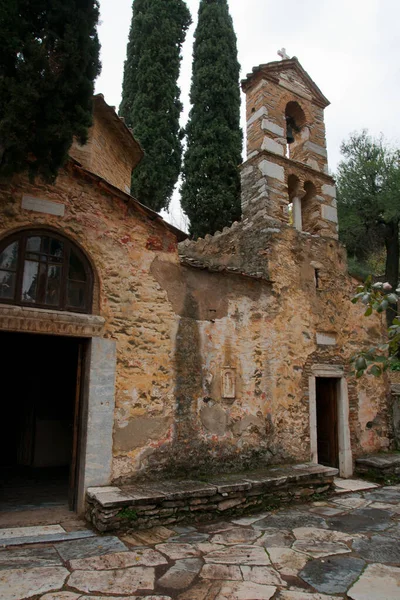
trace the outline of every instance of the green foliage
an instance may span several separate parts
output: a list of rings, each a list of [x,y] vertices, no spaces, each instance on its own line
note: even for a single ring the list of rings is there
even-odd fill
[[[181,48],[191,21],[190,13],[184,0],[134,0],[131,26],[127,48],[120,113],[144,149],[145,156],[132,175],[132,194],[144,204],[157,211],[168,207],[181,167],[183,133],[180,128],[179,121],[182,105],[180,101],[180,90],[177,84],[180,69],[181,55]]]
[[[136,512],[134,509],[128,508],[123,508],[118,514],[119,518],[126,519],[130,521],[136,521],[138,518],[137,510]]]
[[[28,169],[31,176],[39,174],[51,180],[55,178],[59,168],[65,163],[74,135],[82,143],[86,142],[88,129],[92,122],[92,99],[95,79],[100,71],[99,53],[100,47],[96,30],[99,13],[98,0],[36,0],[29,2],[25,0],[3,0],[0,10],[0,176],[7,176]]]
[[[198,24],[196,29],[193,56],[193,68],[190,100],[192,104],[187,130],[187,148],[184,159],[183,182],[181,189],[181,205],[190,220],[190,232],[193,237],[203,236],[208,233],[212,234],[240,218],[240,180],[238,166],[241,162],[242,134],[240,127],[240,101],[239,74],[240,68],[237,58],[236,36],[226,0],[200,0]]]
[[[398,370],[399,362],[398,354],[400,347],[400,317],[395,316],[391,324],[388,329],[388,342],[359,353],[352,358],[354,372],[357,378],[361,377],[365,373],[376,376],[380,376],[387,370]],[[363,285],[358,286],[356,295],[352,299],[353,304],[360,302],[366,306],[364,316],[368,317],[375,313],[381,314],[389,310],[395,315],[397,315],[397,307],[399,300],[400,288],[394,293],[390,284],[381,282],[373,283],[370,276]]]
[[[400,209],[400,177],[399,152],[388,147],[382,138],[372,139],[365,130],[361,132],[353,134],[347,142],[343,143],[341,149],[344,159],[339,165],[337,175],[339,227],[341,241],[345,243],[350,256],[355,258],[358,264],[365,265],[372,255],[378,255],[385,248],[385,277],[393,287],[397,287],[399,274],[399,231]]]

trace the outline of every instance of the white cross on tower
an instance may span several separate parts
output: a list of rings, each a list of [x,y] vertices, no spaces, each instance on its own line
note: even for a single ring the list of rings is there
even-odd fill
[[[286,52],[286,48],[282,48],[280,51],[279,49],[277,53],[281,58],[282,60],[286,60],[290,59],[290,57]]]

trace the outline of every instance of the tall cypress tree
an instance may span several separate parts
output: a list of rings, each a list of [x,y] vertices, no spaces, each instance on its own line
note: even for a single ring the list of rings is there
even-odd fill
[[[144,204],[157,211],[168,207],[174,188],[180,173],[182,154],[182,134],[179,123],[182,106],[180,99],[180,90],[177,84],[180,69],[181,55],[181,48],[186,36],[186,32],[191,22],[191,16],[184,0],[134,0],[132,20],[127,49],[120,114],[131,128],[144,149],[145,155],[132,177],[132,194]]]
[[[0,175],[5,176],[27,169],[34,175],[39,173],[48,178],[53,179],[65,161],[74,136],[82,143],[86,142],[88,129],[92,121],[92,98],[95,78],[100,72],[99,52],[100,48],[96,29],[99,15],[98,0],[3,0],[0,10]]]
[[[228,7],[227,0],[200,0],[198,23],[195,34],[192,81],[190,98],[192,106],[187,127],[187,148],[184,160],[183,183],[181,190],[181,205],[190,220],[190,232],[193,237],[203,236],[227,226],[240,217],[240,180],[238,166],[241,161],[242,137],[240,126],[240,100],[239,77],[240,66],[237,59],[236,37]]]

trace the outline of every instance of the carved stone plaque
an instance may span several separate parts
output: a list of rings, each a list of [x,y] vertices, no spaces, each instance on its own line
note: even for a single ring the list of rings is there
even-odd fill
[[[24,195],[22,201],[22,208],[27,210],[31,210],[37,212],[59,216],[64,216],[65,210],[65,205],[61,203],[55,202],[26,195]]]

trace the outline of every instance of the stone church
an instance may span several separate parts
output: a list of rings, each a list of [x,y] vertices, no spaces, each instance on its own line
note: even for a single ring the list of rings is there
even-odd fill
[[[130,131],[100,94],[94,98],[94,123],[86,146],[72,145],[69,160],[52,186],[20,175],[0,185],[0,335],[2,344],[3,412],[1,423],[1,472],[5,491],[23,478],[31,482],[32,473],[52,473],[73,510],[82,511],[87,487],[187,476],[192,478],[207,473],[238,472],[263,466],[308,461],[336,467],[344,478],[352,475],[355,457],[389,448],[391,438],[386,381],[367,377],[355,380],[348,361],[360,347],[377,343],[383,337],[383,325],[377,317],[363,318],[362,307],[349,303],[356,283],[347,273],[345,249],[339,244],[334,181],[328,171],[323,110],[330,104],[296,58],[260,65],[241,83],[247,101],[247,159],[241,167],[243,219],[215,235],[193,241],[129,195],[131,173],[143,155]]]

